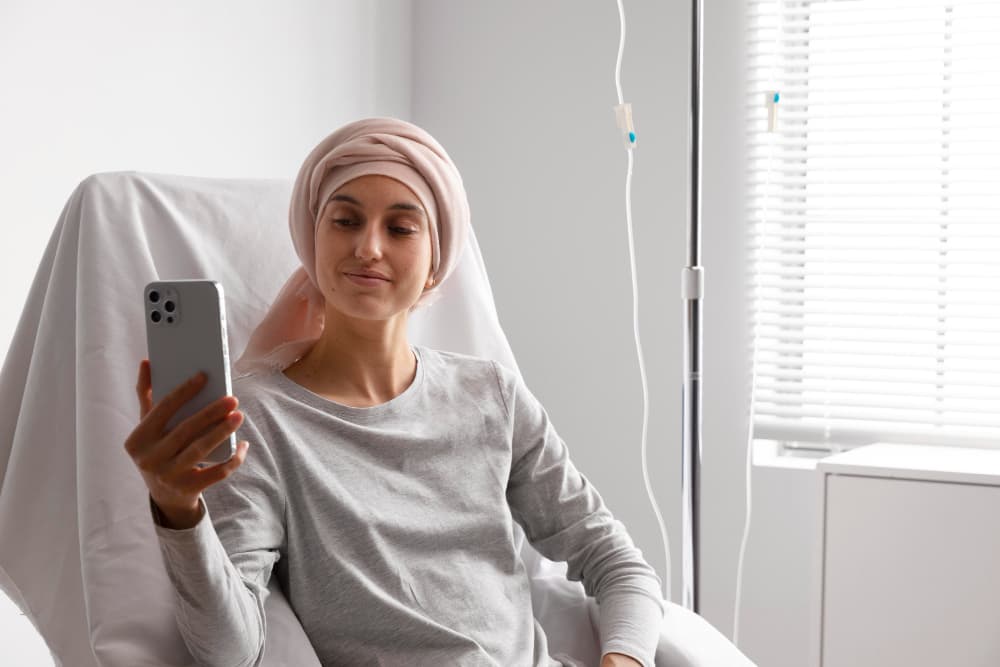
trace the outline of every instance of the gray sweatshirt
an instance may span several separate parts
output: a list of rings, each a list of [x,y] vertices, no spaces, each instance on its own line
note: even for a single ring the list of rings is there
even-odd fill
[[[398,397],[371,408],[348,407],[316,395],[279,372],[237,378],[232,387],[245,418],[236,436],[250,443],[246,460],[231,476],[203,492],[205,514],[196,526],[182,531],[164,528],[151,501],[161,553],[176,594],[178,628],[192,654],[204,666],[259,666],[266,634],[264,608],[269,578],[274,574],[324,666],[429,665],[554,667],[561,664],[548,656],[546,635],[532,613],[529,580],[515,541],[513,525],[516,521],[537,550],[551,560],[568,562],[568,579],[580,582],[599,605],[601,651],[624,653],[651,667],[664,611],[660,580],[592,485],[575,467],[543,408],[515,373],[493,361],[412,345],[417,361],[416,379]]]

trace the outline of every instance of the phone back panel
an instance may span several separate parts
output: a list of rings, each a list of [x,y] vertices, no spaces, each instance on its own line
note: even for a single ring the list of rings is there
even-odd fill
[[[144,308],[154,405],[199,371],[206,373],[207,381],[199,393],[179,409],[167,422],[168,430],[214,401],[232,393],[230,375],[223,288],[216,280],[191,280],[153,281],[144,288]],[[236,437],[232,434],[227,448],[224,443],[207,456],[206,464],[227,461],[236,452]]]

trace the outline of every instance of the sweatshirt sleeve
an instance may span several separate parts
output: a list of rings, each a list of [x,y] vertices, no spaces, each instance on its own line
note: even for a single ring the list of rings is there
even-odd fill
[[[242,408],[244,420],[237,432],[237,440],[248,440],[249,447],[245,460],[230,476],[205,490],[201,500],[203,513],[199,523],[189,529],[173,530],[164,526],[155,503],[149,500],[161,554],[175,593],[175,614],[179,629],[187,647],[200,666],[257,667],[263,658],[266,633],[264,605],[273,568],[280,557],[284,542],[284,499],[273,458],[246,410]]]
[[[599,606],[599,624],[601,655],[615,651],[632,657],[647,667],[653,667],[664,612],[660,579],[635,546],[624,525],[613,517],[597,491],[570,461],[567,446],[557,434],[543,407],[517,375],[493,362],[501,392],[511,418],[512,460],[506,496],[514,518],[523,528],[528,539],[539,552],[552,561],[567,561],[567,578],[572,581],[582,581],[586,594],[595,598]]]

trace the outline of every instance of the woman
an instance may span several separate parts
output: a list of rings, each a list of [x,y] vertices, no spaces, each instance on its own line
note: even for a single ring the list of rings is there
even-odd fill
[[[548,656],[545,634],[532,616],[529,583],[514,540],[513,522],[518,522],[533,545],[549,559],[568,562],[568,578],[581,581],[600,606],[602,667],[652,665],[663,610],[659,579],[588,481],[576,470],[544,410],[516,375],[493,361],[411,345],[406,338],[409,312],[429,302],[457,263],[469,226],[469,209],[459,173],[441,146],[423,129],[393,118],[374,118],[351,123],[330,135],[309,154],[296,179],[289,212],[293,244],[304,265],[290,278],[251,339],[236,369],[249,372],[234,381],[234,396],[226,397],[163,434],[167,419],[201,388],[195,379],[152,406],[148,362],[142,361],[137,385],[142,419],[125,444],[149,488],[151,508],[167,571],[177,591],[177,623],[192,654],[203,664],[259,665],[266,633],[263,605],[270,576],[275,574],[323,665],[560,665]],[[235,430],[242,439],[232,460],[203,470],[195,465]]]

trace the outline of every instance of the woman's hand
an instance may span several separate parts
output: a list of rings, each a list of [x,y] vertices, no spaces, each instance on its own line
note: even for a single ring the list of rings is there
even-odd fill
[[[138,381],[136,387],[140,408],[140,422],[125,441],[124,447],[141,473],[154,502],[164,516],[169,527],[179,529],[194,526],[201,518],[200,498],[202,490],[229,476],[244,460],[248,445],[246,441],[239,442],[236,453],[229,461],[205,468],[195,466],[237,429],[244,418],[235,409],[239,401],[233,396],[225,396],[184,420],[168,432],[164,432],[168,420],[201,390],[205,381],[204,373],[200,373],[177,387],[157,404],[153,406],[149,362],[144,359],[140,364]]]
[[[631,657],[620,653],[608,653],[601,659],[600,667],[642,667],[642,664]]]

